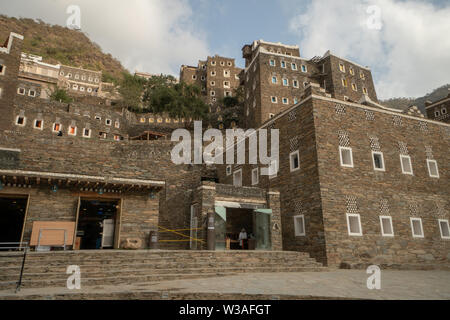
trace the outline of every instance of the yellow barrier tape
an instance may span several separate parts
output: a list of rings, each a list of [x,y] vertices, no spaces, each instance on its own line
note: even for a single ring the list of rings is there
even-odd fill
[[[157,226],[160,228],[169,232],[172,232],[173,233],[181,236],[187,238],[197,241],[203,242],[205,241],[201,239],[197,239],[183,234],[169,229],[165,228],[161,226]]]

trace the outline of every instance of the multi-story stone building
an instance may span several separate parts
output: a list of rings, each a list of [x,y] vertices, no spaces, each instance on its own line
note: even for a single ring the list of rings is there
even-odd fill
[[[322,57],[315,57],[309,60],[301,57],[299,47],[259,40],[250,45],[245,45],[242,50],[246,68],[243,73],[241,84],[245,87],[245,114],[247,127],[256,127],[298,102],[306,87],[310,83],[317,83],[335,98],[343,100],[356,102],[365,96],[377,103],[377,98],[370,69],[347,60],[333,55],[329,51]]]
[[[449,113],[450,111],[450,94],[449,92],[448,96],[439,100],[434,102],[428,101],[425,102],[425,105],[427,116],[430,119],[441,121],[445,122],[450,123],[450,117]]]
[[[180,81],[191,84],[194,84],[200,87],[203,93],[206,103],[212,106],[211,111],[220,112],[222,106],[221,102],[224,97],[230,97],[234,95],[236,90],[240,85],[239,73],[243,70],[235,66],[235,59],[223,57],[216,55],[213,57],[208,56],[205,62],[200,60],[197,67],[182,65],[180,71]]]

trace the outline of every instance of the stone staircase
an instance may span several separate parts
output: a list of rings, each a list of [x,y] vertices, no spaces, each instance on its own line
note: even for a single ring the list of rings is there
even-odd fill
[[[66,283],[69,276],[66,272],[68,265],[79,265],[81,273],[81,286],[113,285],[117,286],[167,280],[213,277],[246,273],[320,271],[327,270],[322,265],[311,258],[308,253],[283,251],[232,251],[142,250],[133,251],[123,250],[88,250],[80,251],[29,252],[27,255],[21,288],[44,288],[55,287],[66,288]],[[3,253],[0,257],[0,291],[14,289],[18,280],[22,261],[22,257],[16,253]]]

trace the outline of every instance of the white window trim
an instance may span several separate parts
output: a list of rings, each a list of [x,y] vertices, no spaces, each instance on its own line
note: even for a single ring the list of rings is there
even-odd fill
[[[6,66],[4,65],[2,65],[2,72],[1,70],[0,75],[5,75]]]
[[[409,155],[402,155],[401,153],[400,158],[400,160],[402,172],[404,174],[413,175],[413,170],[411,158]],[[411,172],[407,172],[404,170],[403,163],[402,159],[405,158],[409,159],[411,170]]]
[[[423,228],[422,219],[420,218],[416,218],[412,217],[410,218],[411,230],[413,238],[424,238],[424,232]],[[420,222],[421,234],[422,235],[416,235],[414,234],[413,221],[418,221]]]
[[[239,169],[233,172],[233,186],[240,187],[243,185],[243,181],[241,180],[243,180],[242,169]],[[236,181],[235,177],[238,173],[241,177],[240,185],[236,185]]]
[[[308,69],[306,65],[302,64],[301,66],[301,70],[303,73],[307,73],[308,71]]]
[[[37,94],[35,89],[30,89],[28,92],[28,96],[32,97],[36,97],[36,93]],[[33,94],[30,93],[34,92],[33,93]]]
[[[282,80],[283,86],[289,86],[289,80],[287,78],[283,78]]]
[[[287,105],[288,103],[289,105],[289,99],[284,97],[282,99],[282,103]]]
[[[52,128],[52,132],[55,133],[59,133],[57,132],[62,131],[62,127],[63,127],[61,123],[56,123],[57,122],[53,123]],[[57,124],[61,127],[60,128],[59,130],[55,130],[55,125]]]
[[[295,63],[291,63],[291,69],[295,71],[298,69],[297,64]]]
[[[286,66],[287,66],[285,61],[283,60],[281,60],[280,64],[281,68],[286,68]],[[283,65],[284,63],[284,67]]]
[[[257,185],[259,182],[259,169],[257,168],[253,168],[251,172],[252,172],[252,185]],[[256,172],[256,179],[254,179],[254,172]]]
[[[226,175],[228,176],[232,174],[232,169],[231,165],[227,165],[226,168]]]
[[[271,98],[271,102],[275,104],[275,103],[279,103],[277,101],[277,97],[273,96]],[[273,98],[275,98],[275,101],[273,101]]]
[[[372,157],[373,167],[375,171],[385,171],[385,165],[383,152],[377,151],[372,151]],[[376,154],[381,155],[382,168],[377,168],[375,165],[375,160],[374,155]]]
[[[394,237],[394,231],[393,227],[392,218],[391,216],[379,216],[380,222],[380,224],[382,236],[387,237]],[[391,234],[385,233],[383,225],[383,219],[389,219],[390,224],[392,232]]]
[[[301,236],[306,236],[305,222],[305,218],[304,215],[297,215],[293,217],[294,221],[294,227],[295,235],[296,237]],[[303,232],[299,232],[298,227],[297,220],[300,219],[301,219],[303,227]]]
[[[295,88],[299,88],[299,84],[298,80],[293,80],[292,83],[293,83],[293,87]]]
[[[20,87],[17,89],[17,93],[20,95],[26,95],[26,89],[22,87]],[[23,91],[23,93],[20,92],[21,88]]]
[[[445,219],[438,219],[439,228],[442,240],[443,239],[450,239],[450,236],[443,236],[442,228],[441,226],[441,222],[445,222],[447,225],[448,229],[450,229],[449,220]]]
[[[33,123],[33,128],[39,130],[41,130],[42,132],[44,125],[44,120],[39,119],[35,119]],[[39,121],[41,122],[41,126],[39,127],[36,126],[36,122]]]
[[[91,134],[92,130],[90,129],[84,128],[83,131],[83,138],[90,138],[91,136]],[[85,130],[88,130],[89,131],[89,135],[85,135]]]
[[[429,176],[433,178],[438,178],[440,177],[439,172],[438,165],[436,160],[428,159],[427,160],[427,165]],[[436,167],[437,175],[432,175],[431,172],[430,167],[430,163],[434,163]]]
[[[277,77],[276,76],[272,76],[271,81],[272,84],[277,84],[278,82]]]
[[[18,126],[23,127],[27,124],[26,123],[27,118],[25,116],[21,117],[25,120],[23,120],[23,124],[18,124],[18,120],[21,116],[20,115],[16,117],[15,124]]]
[[[339,150],[340,162],[341,166],[344,167],[352,168],[354,167],[353,156],[352,149],[351,147],[347,147],[339,146]],[[350,154],[351,164],[344,164],[343,161],[342,154],[342,150],[349,150],[350,152]]]
[[[362,233],[361,219],[360,214],[351,213],[347,213],[346,215],[348,231],[348,235],[353,236],[360,236],[364,235]],[[359,233],[355,233],[351,232],[349,220],[349,216],[350,218],[351,216],[356,217],[358,217],[359,228],[360,232]]]
[[[289,156],[290,168],[290,172],[294,172],[299,170],[300,168],[300,163],[299,150],[297,150],[295,151],[290,153]],[[298,160],[298,167],[296,168],[293,167],[294,162],[293,161],[293,156],[296,155]]]
[[[270,59],[269,61],[269,65],[273,67],[277,66],[276,65],[276,61],[274,59]],[[272,63],[273,61],[273,65]]]
[[[110,126],[112,125],[112,120],[110,119],[105,119],[105,125]],[[145,123],[145,120],[144,121]]]
[[[76,136],[77,134],[77,126],[68,126],[68,135],[72,136]],[[73,134],[70,133],[70,128],[73,127],[75,129]]]

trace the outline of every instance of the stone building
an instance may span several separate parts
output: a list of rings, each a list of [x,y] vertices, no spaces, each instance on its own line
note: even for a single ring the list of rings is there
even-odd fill
[[[425,105],[427,116],[430,119],[446,122],[446,123],[450,123],[450,117],[449,113],[450,109],[450,91],[447,97],[434,102],[428,101],[425,102]]]
[[[411,264],[419,265],[448,264],[450,258],[449,203],[450,126],[444,123],[406,114],[400,111],[381,107],[372,102],[363,104],[332,98],[320,85],[311,83],[305,89],[304,93],[297,104],[288,108],[263,124],[258,129],[279,129],[279,163],[274,163],[279,169],[278,173],[267,176],[260,175],[262,167],[257,165],[223,165],[219,172],[220,183],[276,189],[280,191],[283,249],[309,252],[311,256],[327,265],[344,267],[374,264],[399,266]]]
[[[358,102],[364,95],[373,101],[378,103],[370,69],[359,65],[346,59],[340,58],[328,51],[321,57],[315,57],[309,60],[301,57],[299,47],[278,43],[274,43],[258,40],[241,48],[246,67],[243,73],[241,83],[244,87],[246,127],[257,127],[269,119],[298,102],[306,87],[310,83],[317,83],[333,97],[341,100]]]
[[[235,59],[223,57],[216,55],[214,57],[208,56],[205,61],[198,61],[198,67],[182,65],[180,71],[180,81],[190,84],[194,84],[201,88],[204,98],[205,103],[211,106],[211,112],[220,113],[224,107],[221,102],[224,97],[230,97],[235,95],[235,90],[239,88],[240,84],[239,74],[243,70],[235,66]],[[223,125],[219,119],[219,127],[223,129]]]

